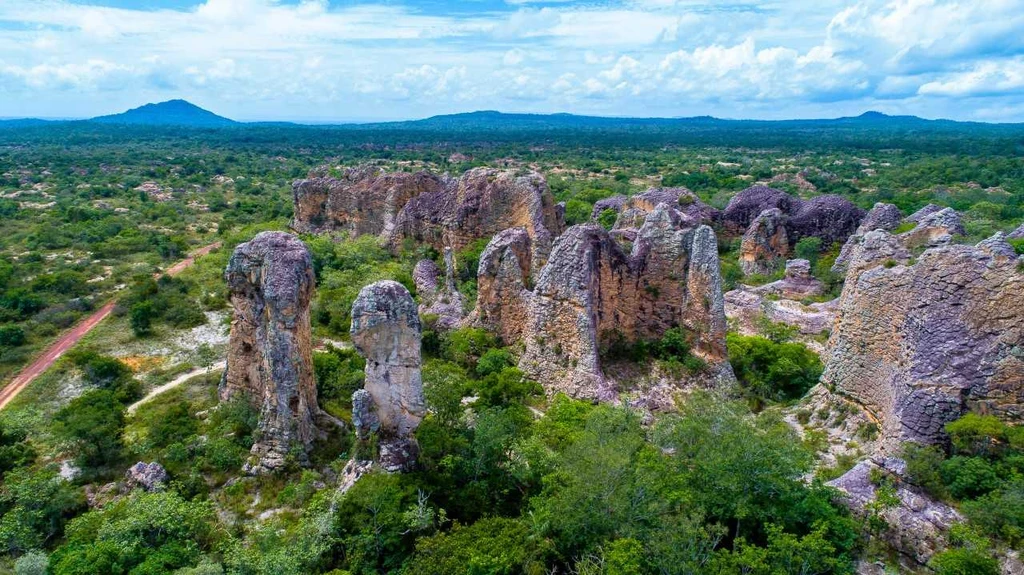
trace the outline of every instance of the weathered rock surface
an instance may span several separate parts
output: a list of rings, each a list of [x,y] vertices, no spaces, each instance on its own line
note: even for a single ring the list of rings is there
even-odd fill
[[[677,211],[694,224],[703,223],[711,224],[719,218],[719,211],[703,203],[696,194],[685,188],[651,188],[639,194],[628,198],[621,206],[618,217],[614,226],[615,230],[637,230],[643,225],[647,215],[655,210],[658,205],[664,204]]]
[[[773,209],[779,209],[783,214],[795,213],[800,201],[799,199],[775,188],[757,185],[745,189],[732,198],[722,214],[722,220],[728,230],[735,234],[743,233],[747,229],[757,216],[766,210]]]
[[[901,442],[941,443],[945,440],[944,425],[969,409],[1015,421],[1024,419],[1024,297],[1024,275],[1018,268],[1024,260],[1016,257],[1000,235],[975,246],[949,245],[926,250],[914,263],[905,244],[907,238],[876,230],[868,233],[855,248],[841,299],[836,325],[829,342],[822,382],[859,403],[881,422],[885,450],[895,450]],[[943,214],[942,209],[922,219],[921,224]]]
[[[431,245],[439,250],[449,247],[458,252],[475,241],[512,227],[523,227],[530,236],[534,247],[532,269],[537,270],[545,262],[552,240],[564,227],[547,184],[539,173],[476,168],[457,178],[426,173],[387,173],[371,168],[347,169],[341,178],[316,177],[296,182],[293,187],[295,214],[292,227],[301,232],[346,231],[354,235],[370,234],[377,235],[396,249],[408,238]]]
[[[530,277],[531,239],[523,228],[511,228],[495,235],[481,254],[478,269],[478,294],[476,306],[470,317],[470,322],[484,326],[495,332],[504,342],[509,343],[520,340],[529,315],[529,295],[527,282]]]
[[[809,237],[821,238],[824,247],[836,242],[845,242],[857,229],[866,213],[844,198],[833,195],[825,195],[806,200],[791,196],[780,190],[761,186],[754,186],[736,194],[721,216],[726,232],[743,233],[740,256],[740,265],[746,274],[759,273],[770,273],[801,239]]]
[[[241,397],[259,410],[258,438],[252,449],[253,458],[246,465],[246,472],[257,473],[280,468],[294,448],[307,449],[318,435],[316,420],[320,417],[313,371],[309,307],[315,284],[311,253],[297,237],[281,232],[264,232],[235,249],[225,272],[234,311],[226,369],[220,388],[221,401]]]
[[[882,539],[898,552],[918,565],[926,565],[933,555],[945,548],[946,533],[953,524],[964,520],[953,508],[931,499],[898,480],[905,470],[905,462],[897,459],[881,459],[877,461],[868,460],[862,461],[844,475],[828,484],[843,492],[842,502],[848,506],[855,515],[864,517],[870,512],[868,507],[876,498],[876,487],[871,479],[872,471],[896,477],[896,494],[900,504],[885,508],[879,513],[889,526],[882,534]]]
[[[754,219],[742,237],[739,256],[740,267],[744,274],[770,274],[776,270],[781,262],[790,252],[790,242],[786,227],[786,217],[778,208],[772,208],[764,211]]]
[[[715,236],[708,226],[693,226],[691,220],[666,204],[661,204],[648,214],[636,237],[631,254],[627,255],[607,231],[595,224],[573,226],[557,239],[547,264],[536,277],[536,286],[531,290],[523,261],[528,246],[521,234],[511,230],[494,239],[481,259],[477,319],[496,327],[507,343],[522,341],[526,347],[518,367],[542,384],[549,393],[562,392],[574,397],[607,400],[615,399],[619,390],[602,373],[600,356],[612,345],[656,338],[672,327],[684,327],[693,339],[693,352],[709,364],[704,378],[709,385],[734,378],[726,360],[724,307]]]
[[[128,469],[125,474],[125,487],[130,490],[136,487],[140,487],[147,491],[155,491],[163,488],[169,478],[168,474],[164,468],[158,463],[152,462],[148,464],[140,461],[135,464]]]
[[[610,209],[617,213],[619,213],[628,199],[627,196],[621,195],[616,195],[599,200],[595,203],[592,210],[591,219],[596,221],[601,214],[606,210]]]
[[[902,214],[896,206],[879,202],[875,204],[865,217],[854,234],[849,237],[840,252],[831,269],[832,272],[841,274],[846,272],[851,257],[856,246],[868,232],[876,230],[892,231],[897,229],[902,222]]]
[[[756,333],[757,319],[763,316],[774,322],[795,326],[803,335],[816,335],[832,326],[838,301],[804,304],[797,300],[822,294],[824,289],[822,283],[811,275],[809,261],[800,259],[787,261],[784,279],[756,287],[742,286],[725,294],[725,304],[726,316],[739,322],[740,331],[746,333]]]
[[[456,287],[455,274],[454,254],[452,248],[446,248],[444,256],[445,264],[445,270],[442,277],[442,272],[432,260],[421,260],[414,268],[413,277],[420,300],[419,313],[423,315],[438,315],[437,327],[444,329],[451,329],[457,327],[464,315],[464,298]]]
[[[760,295],[775,295],[785,299],[800,299],[820,295],[824,292],[824,286],[821,281],[811,275],[810,262],[804,259],[795,259],[786,261],[785,272],[783,279],[750,289],[750,290]]]
[[[962,223],[960,214],[951,208],[945,208],[930,213],[921,217],[917,220],[908,219],[908,221],[917,221],[917,226],[911,230],[899,235],[902,244],[910,248],[922,246],[934,247],[948,244],[952,242],[955,236],[962,236],[966,234]]]
[[[928,216],[944,209],[943,207],[933,204],[929,204],[915,212],[906,218],[907,222],[919,223],[923,219]]]
[[[1007,239],[1017,239],[1024,238],[1024,222],[1019,227],[1007,234]]]
[[[415,464],[417,451],[413,433],[426,413],[421,376],[421,326],[416,305],[407,289],[395,281],[382,281],[363,287],[353,305],[352,313],[351,339],[355,348],[366,360],[364,388],[353,395],[354,414],[357,436],[364,438],[375,432],[379,438],[379,462],[384,469],[390,471],[410,470]]]

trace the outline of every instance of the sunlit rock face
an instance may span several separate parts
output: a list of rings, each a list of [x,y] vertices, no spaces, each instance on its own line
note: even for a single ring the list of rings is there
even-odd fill
[[[497,331],[507,343],[522,342],[525,348],[518,367],[553,393],[562,392],[574,397],[614,400],[619,390],[601,371],[601,354],[613,345],[659,338],[670,328],[681,327],[692,337],[693,353],[708,363],[702,380],[707,386],[734,380],[726,358],[724,305],[715,236],[709,227],[699,225],[664,202],[648,213],[636,234],[631,253],[625,252],[606,230],[595,224],[574,225],[556,240],[547,263],[538,274],[529,275],[530,243],[522,230],[507,230],[493,239],[481,258],[478,305],[471,318]]]
[[[362,288],[352,307],[351,340],[356,349],[366,360],[364,389],[356,392],[353,402],[357,417],[356,434],[365,440],[372,433],[378,434],[379,462],[384,469],[390,471],[405,471],[415,467],[417,451],[413,434],[426,413],[421,374],[421,327],[416,304],[405,287],[395,281],[380,281]]]
[[[1024,264],[1000,233],[976,246],[950,244],[928,249],[914,260],[906,243],[918,241],[918,236],[874,230],[855,246],[825,360],[823,383],[860,403],[880,421],[887,449],[897,449],[901,442],[942,443],[946,438],[943,426],[969,409],[1018,422],[1024,415],[1024,353],[1020,352],[1024,336],[1024,277],[1019,268]],[[933,221],[932,228],[942,228],[951,221],[943,209],[922,218],[920,225]]]
[[[450,248],[458,252],[476,241],[489,238],[503,229],[522,227],[530,237],[533,245],[531,267],[536,272],[545,262],[553,240],[565,227],[545,179],[537,172],[475,168],[456,178],[427,173],[386,172],[370,166],[345,170],[340,177],[320,175],[295,182],[293,186],[295,213],[292,227],[299,232],[308,233],[343,231],[355,236],[368,234],[380,236],[383,241],[397,250],[407,240],[428,244],[439,250]]]
[[[280,232],[264,232],[235,249],[225,272],[234,314],[229,341],[227,366],[220,390],[220,398],[225,401],[240,397],[259,410],[258,438],[252,449],[252,457],[245,470],[255,474],[283,467],[287,455],[297,450],[300,454],[309,448],[318,435],[316,421],[320,414],[313,371],[309,309],[315,282],[311,254],[303,242],[293,235]]]

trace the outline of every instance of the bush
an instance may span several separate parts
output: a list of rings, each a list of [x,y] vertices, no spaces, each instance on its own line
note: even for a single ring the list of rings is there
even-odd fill
[[[943,499],[949,495],[942,478],[942,465],[946,456],[940,448],[933,446],[926,446],[915,443],[905,443],[902,455],[906,463],[906,477],[909,482],[922,488],[936,498]]]
[[[565,222],[568,226],[589,222],[591,218],[591,214],[593,209],[593,204],[576,199],[571,199],[566,202],[565,211]]]
[[[17,347],[24,344],[26,340],[25,332],[20,326],[12,325],[0,326],[0,347]]]
[[[794,246],[794,253],[797,259],[803,259],[808,260],[813,268],[817,262],[822,250],[822,242],[820,238],[814,236],[811,236],[800,239]]]
[[[776,343],[763,337],[728,334],[727,341],[730,362],[741,385],[761,398],[777,401],[788,400],[800,397],[818,381],[823,369],[819,357],[800,343]]]
[[[130,310],[129,319],[130,326],[134,334],[138,337],[143,337],[150,334],[152,330],[152,320],[155,315],[150,301],[142,301],[133,305]]]
[[[442,336],[441,349],[442,358],[452,361],[468,369],[475,369],[478,359],[490,349],[497,347],[497,339],[484,329],[476,328],[461,328],[447,332]]]
[[[974,501],[968,501],[963,504],[963,512],[969,518],[971,524],[976,526],[988,535],[1007,541],[1011,546],[1018,547],[1024,542],[1024,480],[1019,479]]]
[[[598,217],[598,223],[607,230],[611,230],[614,226],[618,217],[618,212],[613,209],[609,208],[601,212]]]
[[[1001,482],[998,472],[992,464],[983,458],[975,457],[954,456],[942,464],[941,471],[942,477],[952,496],[958,499],[970,499],[984,495],[994,490],[1000,486]]]
[[[18,559],[14,565],[14,571],[15,575],[46,575],[49,564],[48,556],[43,551],[30,551]]]
[[[493,348],[487,350],[478,360],[476,368],[476,373],[480,376],[487,376],[494,373],[497,373],[506,368],[514,365],[513,356],[506,348]]]
[[[523,573],[545,573],[545,568],[529,528],[522,520],[497,517],[480,520],[467,527],[456,524],[449,533],[444,533],[420,539],[416,546],[416,551],[403,572],[407,575],[432,575],[446,573],[475,573],[493,575],[511,575]]]
[[[986,456],[995,455],[1001,452],[1007,438],[1007,426],[995,416],[969,413],[959,419],[946,425],[946,430],[949,434],[956,452],[967,455]]]
[[[998,561],[979,550],[963,548],[956,548],[947,550],[935,555],[929,564],[935,571],[937,575],[1000,575],[1000,570]]]
[[[496,373],[492,373],[475,383],[475,388],[481,403],[488,406],[502,406],[521,403],[531,396],[543,393],[542,387],[536,382],[527,378],[519,369],[512,367],[507,367]]]
[[[112,464],[120,460],[122,448],[121,435],[124,424],[124,405],[116,399],[113,393],[107,390],[94,390],[74,399],[54,416],[54,433],[72,443],[76,464],[85,469],[96,469]]]
[[[317,388],[318,399],[325,406],[333,402],[339,403],[346,406],[350,406],[352,394],[362,387],[364,379],[365,360],[353,349],[341,349],[330,346],[325,353],[315,353],[313,357]]]

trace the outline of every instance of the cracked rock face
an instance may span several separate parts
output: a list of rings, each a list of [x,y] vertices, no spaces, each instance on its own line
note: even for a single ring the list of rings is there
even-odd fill
[[[404,471],[414,467],[417,452],[413,433],[426,413],[421,376],[421,326],[416,305],[407,289],[395,281],[380,281],[362,288],[353,305],[351,335],[353,346],[366,360],[364,389],[356,392],[353,397],[354,411],[358,411],[357,434],[365,439],[372,432],[379,433],[380,465],[388,471]]]
[[[457,289],[455,279],[455,271],[454,256],[452,248],[446,248],[444,256],[445,269],[443,273],[432,260],[422,260],[418,262],[413,271],[413,277],[421,303],[418,310],[421,315],[438,315],[437,326],[442,329],[452,329],[458,326],[464,315],[464,299],[462,295]]]
[[[975,246],[949,245],[929,249],[913,262],[902,238],[877,230],[868,233],[854,251],[840,303],[836,324],[828,345],[822,382],[859,403],[882,423],[883,449],[896,450],[901,442],[944,443],[944,426],[970,409],[1016,422],[1024,418],[1024,302],[1024,274],[1018,269],[1024,259],[1017,258],[1000,234]],[[937,217],[943,210],[925,218]]]
[[[374,234],[394,248],[399,248],[406,238],[428,244],[439,250],[449,247],[458,252],[477,240],[490,237],[502,230],[521,226],[530,236],[534,246],[532,268],[538,270],[545,262],[552,241],[564,226],[545,179],[539,173],[477,168],[457,178],[426,173],[388,173],[372,168],[348,169],[341,178],[317,177],[299,181],[293,185],[295,217],[291,226],[301,232],[346,231],[353,235]]]
[[[903,220],[901,211],[894,205],[879,202],[875,204],[865,217],[854,234],[849,237],[843,246],[831,269],[835,273],[845,273],[856,245],[862,240],[865,234],[875,230],[892,231],[898,228]]]
[[[730,202],[722,216],[725,229],[734,233],[744,233],[741,247],[740,264],[745,274],[760,273],[771,273],[791,251],[794,245],[803,238],[814,237],[820,238],[826,247],[836,242],[845,242],[854,233],[865,216],[865,212],[844,198],[833,195],[825,195],[806,200],[791,196],[780,190],[761,186],[754,186],[737,194]]]
[[[745,275],[758,274],[771,274],[776,270],[781,262],[790,252],[790,242],[786,227],[786,216],[777,207],[761,212],[752,222],[742,237],[739,255],[740,268]]]
[[[603,375],[600,357],[611,345],[658,338],[671,327],[682,327],[692,338],[694,354],[707,361],[706,383],[713,385],[732,378],[725,351],[725,317],[715,236],[708,226],[693,227],[691,220],[666,204],[660,204],[646,217],[636,236],[632,252],[628,255],[605,229],[595,224],[572,226],[556,241],[547,264],[536,277],[534,289],[528,289],[527,267],[523,264],[529,246],[522,234],[510,229],[494,239],[481,259],[479,304],[475,315],[483,324],[486,317],[508,343],[522,341],[526,348],[518,366],[551,393],[562,392],[574,397],[605,400],[616,400],[619,389]]]
[[[246,472],[259,473],[279,468],[293,449],[307,450],[318,435],[316,420],[320,414],[313,371],[309,308],[315,281],[311,255],[304,243],[292,235],[280,232],[264,232],[235,249],[225,272],[234,313],[229,342],[227,366],[220,390],[221,401],[241,397],[259,410],[258,438],[252,449],[253,458],[246,465]]]
[[[1024,238],[1024,222],[1018,227],[1007,235],[1007,239],[1017,239]]]
[[[665,204],[678,212],[695,225],[699,223],[711,223],[717,220],[719,216],[719,211],[703,203],[696,194],[685,188],[651,188],[641,193],[626,199],[621,205],[618,217],[614,226],[614,230],[637,230],[643,225],[648,214],[654,211],[658,205]]]
[[[908,247],[928,246],[932,247],[950,244],[955,236],[961,236],[966,234],[960,214],[951,208],[945,208],[933,211],[916,219],[907,218],[907,222],[917,222],[916,228],[899,235],[901,242]]]

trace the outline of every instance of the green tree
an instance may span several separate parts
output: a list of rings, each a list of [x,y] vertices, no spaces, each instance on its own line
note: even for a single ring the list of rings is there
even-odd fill
[[[124,424],[124,405],[116,400],[113,392],[106,390],[94,390],[74,399],[54,416],[54,433],[72,444],[76,463],[83,468],[95,469],[115,462],[120,459],[122,449],[121,434]]]

